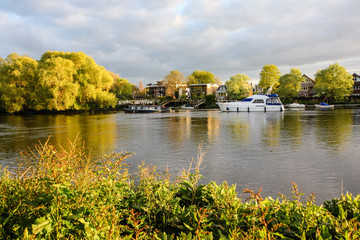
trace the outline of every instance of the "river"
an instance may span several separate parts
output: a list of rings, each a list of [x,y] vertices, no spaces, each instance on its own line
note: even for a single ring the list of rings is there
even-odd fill
[[[136,153],[129,161],[132,171],[144,160],[147,164],[156,165],[159,172],[168,168],[173,174],[178,174],[189,165],[190,160],[197,157],[199,145],[206,154],[202,171],[203,183],[214,181],[219,184],[223,181],[236,185],[242,199],[248,197],[240,192],[247,187],[257,192],[262,187],[262,196],[277,197],[279,192],[291,197],[291,181],[295,182],[304,194],[303,201],[314,191],[317,203],[340,196],[341,192],[348,191],[355,195],[360,194],[360,109],[342,109],[333,111],[288,111],[276,113],[224,113],[217,111],[193,111],[157,114],[98,113],[10,116],[0,116],[0,165],[12,169],[21,151],[26,151],[29,147],[33,150],[36,143],[45,141],[50,137],[50,143],[65,145],[68,139],[73,140],[78,135],[92,151],[95,157],[114,151],[124,151]]]

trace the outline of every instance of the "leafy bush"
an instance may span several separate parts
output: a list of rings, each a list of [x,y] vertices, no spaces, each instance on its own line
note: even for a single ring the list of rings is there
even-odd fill
[[[216,105],[216,100],[215,95],[209,95],[205,96],[205,107],[209,109],[212,108],[218,108],[217,103]]]
[[[315,204],[313,196],[305,202],[301,202],[301,192],[293,182],[293,198],[289,199],[283,196],[279,199],[262,198],[260,189],[257,193],[249,189],[243,191],[250,196],[245,201],[239,200],[236,185],[229,186],[225,181],[219,185],[213,182],[205,185],[199,183],[201,176],[199,171],[204,155],[200,148],[198,158],[179,176],[171,176],[168,172],[160,173],[155,168],[141,164],[135,174],[130,174],[126,162],[133,154],[124,152],[107,154],[100,160],[93,159],[83,144],[76,140],[65,147],[56,147],[47,142],[37,145],[35,150],[24,154],[19,164],[18,172],[3,170],[0,179],[0,239],[7,239],[358,239],[360,221],[359,198],[348,194],[340,199],[333,199],[320,206]]]

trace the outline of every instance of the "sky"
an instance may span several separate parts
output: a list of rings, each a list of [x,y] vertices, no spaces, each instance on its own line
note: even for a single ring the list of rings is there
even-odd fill
[[[317,71],[323,69],[336,62],[345,67],[349,73],[360,73],[360,0],[354,0],[133,0],[0,0],[0,57],[5,58],[13,52],[39,60],[45,51],[83,52],[91,57],[100,65],[137,85],[141,81],[145,84],[161,80],[172,70],[178,70],[187,76],[196,70],[210,71],[218,77],[223,83],[238,73],[248,75],[253,82],[257,82],[263,66],[269,64],[277,65],[282,74],[289,73],[291,68],[298,68],[312,79]]]

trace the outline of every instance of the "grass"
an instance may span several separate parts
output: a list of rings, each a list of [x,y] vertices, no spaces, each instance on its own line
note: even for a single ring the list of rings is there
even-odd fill
[[[14,172],[3,170],[0,177],[0,239],[7,239],[358,239],[360,234],[360,205],[359,196],[344,195],[339,199],[332,199],[319,206],[315,204],[314,198],[310,196],[305,202],[301,201],[301,193],[297,185],[293,182],[293,195],[290,199],[282,196],[277,199],[261,197],[261,188],[258,192],[248,189],[243,190],[248,196],[246,200],[239,199],[235,184],[230,186],[225,182],[219,185],[213,182],[205,185],[200,184],[200,169],[204,154],[200,148],[197,160],[184,170],[180,176],[171,176],[168,172],[160,173],[155,168],[142,164],[134,174],[129,173],[127,162],[133,154],[124,152],[108,154],[99,159],[94,159],[81,141],[76,138],[74,142],[69,141],[66,147],[51,145],[49,141],[37,145],[34,151],[25,152],[18,165],[18,171]]]

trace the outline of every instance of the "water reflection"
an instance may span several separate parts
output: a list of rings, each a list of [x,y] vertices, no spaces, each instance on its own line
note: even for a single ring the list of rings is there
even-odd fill
[[[353,115],[351,112],[344,110],[340,110],[336,111],[332,111],[329,113],[323,113],[316,115],[315,122],[316,136],[317,142],[318,140],[319,147],[324,147],[329,149],[333,151],[340,151],[346,148],[350,141],[348,140],[352,138],[353,129],[352,131],[353,119]]]
[[[166,121],[164,121],[164,126],[167,132],[168,137],[169,141],[171,141],[174,143],[180,144],[182,146],[184,142],[188,141],[191,135],[191,116],[187,115],[180,117],[173,115],[175,116],[172,116],[168,117]]]
[[[281,138],[285,139],[285,141],[289,144],[291,148],[295,150],[300,148],[301,145],[303,140],[303,131],[309,130],[305,123],[303,119],[304,115],[304,111],[289,111],[284,117],[282,122],[281,123]]]
[[[115,141],[118,139],[115,115],[110,114],[94,115],[85,114],[75,115],[65,115],[59,114],[56,115],[10,116],[0,117],[0,130],[1,146],[0,161],[6,165],[15,162],[16,158],[20,156],[20,152],[27,151],[29,147],[33,149],[35,144],[40,142],[44,143],[50,136],[50,144],[66,146],[68,140],[73,141],[77,136],[86,143],[86,146],[92,149],[96,157],[110,151],[114,148]]]
[[[266,119],[266,123],[263,125],[262,132],[262,138],[264,145],[268,146],[269,147],[276,148],[280,147],[280,134],[281,122],[280,122],[284,114],[280,113],[268,113],[268,114],[265,119]]]
[[[319,200],[338,196],[340,192],[340,181],[344,179],[344,191],[349,190],[355,194],[360,193],[360,187],[356,184],[360,179],[358,174],[360,149],[357,145],[360,141],[360,109],[348,109],[325,112],[317,111],[304,111],[276,113],[223,113],[216,111],[180,112],[168,114],[98,114],[7,116],[0,116],[0,163],[10,167],[20,152],[26,150],[28,146],[32,147],[39,141],[44,142],[51,134],[51,143],[65,145],[68,139],[73,140],[78,135],[97,157],[111,151],[127,151],[137,153],[130,161],[134,169],[143,161],[157,166],[159,170],[169,167],[174,172],[179,171],[188,165],[189,159],[196,157],[199,144],[203,143],[203,149],[208,152],[205,161],[206,168],[202,170],[204,181],[214,180],[219,183],[226,179],[229,183],[237,183],[240,191],[244,188],[258,189],[262,186],[264,195],[272,194],[275,198],[277,192],[287,193],[291,191],[291,181],[295,181],[305,193],[316,192]]]
[[[249,117],[250,115],[246,113],[239,113],[237,118],[226,118],[225,123],[224,123],[226,127],[225,129],[237,145],[241,144],[249,146],[251,141],[250,134],[250,121]],[[233,114],[238,114],[236,113],[228,113],[228,115]],[[228,117],[230,116],[225,116]]]

